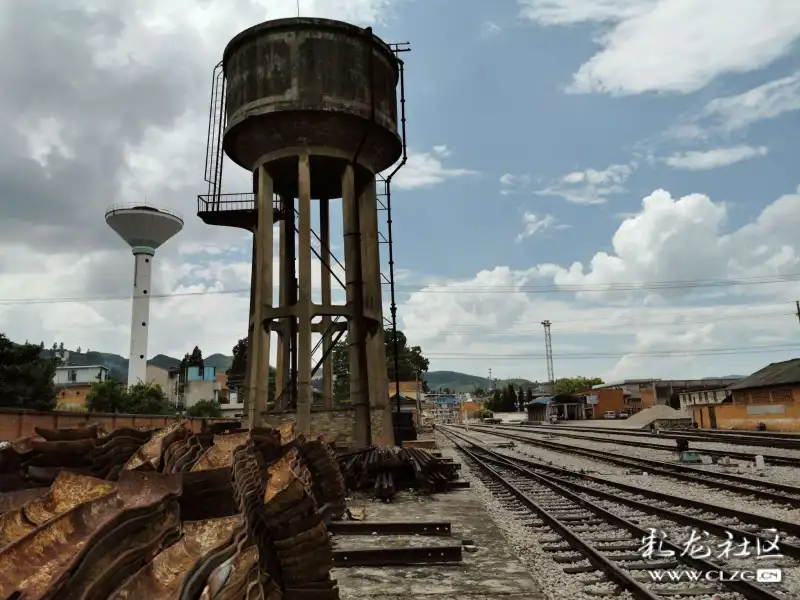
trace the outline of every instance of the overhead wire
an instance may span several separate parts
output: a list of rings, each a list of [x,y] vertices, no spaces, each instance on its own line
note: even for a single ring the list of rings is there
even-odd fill
[[[459,294],[520,293],[569,293],[592,292],[636,291],[703,288],[712,287],[729,287],[747,285],[763,285],[794,282],[800,281],[800,273],[781,276],[726,279],[672,280],[635,283],[622,283],[599,285],[575,285],[559,284],[510,286],[490,285],[477,285],[463,286],[459,284],[420,284],[416,286],[396,286],[396,289],[408,291],[412,293],[455,293]],[[131,298],[130,293],[105,296],[88,296],[43,298],[39,297],[0,299],[0,305],[26,304],[92,302],[127,300]],[[206,290],[190,292],[175,292],[150,294],[152,299],[199,296],[249,294],[250,290],[248,287],[226,290]]]

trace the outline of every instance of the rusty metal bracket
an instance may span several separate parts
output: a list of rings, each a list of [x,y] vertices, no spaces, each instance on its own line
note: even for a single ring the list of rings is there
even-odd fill
[[[415,564],[431,564],[458,563],[462,561],[462,544],[433,547],[379,548],[365,548],[350,550],[334,550],[334,563],[336,567],[387,566],[405,566]]]
[[[333,534],[342,535],[415,535],[442,536],[451,536],[451,522],[381,522],[359,521],[335,521],[328,524],[328,531]]]

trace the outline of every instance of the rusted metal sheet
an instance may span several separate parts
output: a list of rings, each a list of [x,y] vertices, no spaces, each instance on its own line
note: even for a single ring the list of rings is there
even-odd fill
[[[42,428],[35,426],[33,431],[47,441],[64,441],[88,439],[93,439],[98,438],[98,434],[106,432],[101,432],[99,424],[93,424],[86,427],[74,428],[58,428],[54,429]]]
[[[234,449],[246,443],[249,438],[249,432],[238,433],[223,435],[215,435],[213,439],[213,446],[206,451],[193,466],[191,470],[192,472],[218,469],[232,466],[233,454]]]
[[[151,561],[165,548],[170,546],[179,539],[181,527],[178,504],[174,500],[163,505],[123,520],[92,545],[77,568],[64,583],[62,588],[53,596],[59,600],[105,600],[129,576]]]
[[[0,493],[0,515],[19,508],[31,500],[44,495],[51,490],[47,487],[22,489],[3,493]],[[2,536],[2,531],[0,531],[0,536]]]
[[[179,420],[168,427],[156,432],[124,465],[123,469],[128,471],[145,469],[160,470],[163,454],[174,441],[188,436],[190,432],[185,427],[186,420]]]
[[[149,563],[128,579],[110,596],[108,600],[171,600],[176,598],[184,578],[194,564],[208,554],[230,543],[237,527],[241,525],[241,517],[237,516],[184,523],[183,536],[178,542],[161,552]]]
[[[0,516],[0,550],[61,514],[65,513],[81,503],[98,498],[113,491],[115,487],[114,483],[71,473],[67,471],[62,471],[46,494],[32,500],[15,510],[6,513]]]
[[[0,597],[8,596],[16,591],[22,591],[26,600],[56,599],[70,572],[78,568],[89,552],[113,530],[129,519],[155,512],[157,508],[180,495],[180,477],[144,472],[124,472],[120,477],[116,491],[78,505],[18,539],[0,552]],[[113,547],[105,546],[109,552]]]

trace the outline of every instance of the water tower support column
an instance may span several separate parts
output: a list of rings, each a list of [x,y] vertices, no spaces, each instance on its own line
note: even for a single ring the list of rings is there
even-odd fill
[[[310,163],[308,154],[303,154],[299,157],[298,216],[298,264],[299,294],[297,306],[298,330],[297,419],[298,434],[310,435],[312,396],[311,373],[311,357],[312,302],[311,291],[312,287],[311,266],[311,184]]]
[[[320,269],[321,285],[321,301],[323,306],[328,306],[332,304],[331,278],[330,225],[330,202],[328,198],[319,199],[320,223],[320,255],[322,264]],[[332,343],[332,334],[329,329],[332,321],[331,316],[323,316],[321,323],[321,328],[323,332],[322,351],[325,358],[322,365],[323,373],[323,408],[330,409],[333,405],[333,380],[332,357],[330,350]]]
[[[366,345],[365,340],[364,311],[360,220],[358,199],[356,198],[354,169],[351,164],[346,166],[342,181],[342,201],[345,262],[346,303],[349,314],[348,333],[350,400],[355,410],[354,435],[354,443],[357,448],[370,445],[372,441]]]
[[[152,248],[141,246],[134,246],[132,250],[135,260],[130,347],[128,379],[128,386],[132,386],[138,383],[146,381],[147,351],[149,323],[149,307],[152,258],[155,252]]]
[[[389,401],[386,348],[383,321],[380,264],[380,251],[378,227],[378,208],[375,179],[372,179],[365,187],[359,199],[359,211],[361,235],[362,277],[364,293],[364,314],[367,319],[366,344],[367,365],[372,425],[376,428],[372,431],[372,443],[390,445],[394,443],[391,408]]]
[[[258,176],[258,189],[257,200],[258,218],[257,241],[257,261],[258,267],[252,350],[252,355],[247,357],[250,364],[250,380],[248,384],[248,424],[250,428],[262,426],[268,406],[270,339],[270,324],[264,322],[264,313],[273,307],[273,181],[264,167],[260,165]]]
[[[279,273],[278,279],[279,283],[278,302],[279,307],[285,308],[287,306],[286,297],[287,288],[285,284],[286,278],[286,251],[285,247],[286,241],[286,225],[287,221],[284,219],[279,221],[278,232],[278,237],[279,259],[278,263]],[[284,328],[278,334],[276,358],[276,369],[275,392],[277,402],[277,396],[281,394],[287,381],[285,374],[285,370],[289,362],[284,355],[288,355],[288,345],[285,339],[287,336]],[[282,202],[284,209],[286,202]]]

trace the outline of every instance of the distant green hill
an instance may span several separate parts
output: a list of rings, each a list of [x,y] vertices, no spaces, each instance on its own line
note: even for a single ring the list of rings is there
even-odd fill
[[[442,388],[446,388],[459,393],[470,392],[477,388],[481,388],[485,389],[491,385],[488,378],[450,371],[431,371],[425,374],[425,380],[428,384],[428,388],[432,391]],[[536,387],[538,383],[523,379],[515,379],[499,380],[496,381],[496,387],[504,387],[510,383],[517,387],[521,386],[526,387]]]

